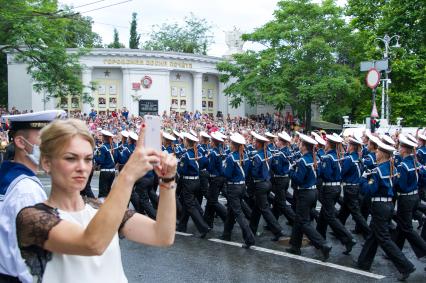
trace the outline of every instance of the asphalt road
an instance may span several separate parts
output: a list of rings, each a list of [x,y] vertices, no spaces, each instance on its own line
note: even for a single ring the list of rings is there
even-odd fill
[[[350,256],[343,255],[344,247],[330,235],[328,236],[333,245],[330,258],[327,263],[319,261],[320,255],[314,248],[308,245],[302,248],[302,256],[298,257],[284,252],[288,241],[284,240],[278,243],[269,241],[272,235],[269,231],[259,231],[256,241],[256,245],[248,251],[240,247],[243,242],[240,228],[236,224],[232,236],[232,242],[225,242],[218,239],[222,232],[223,226],[220,219],[216,219],[213,230],[209,233],[205,239],[200,239],[192,222],[188,224],[187,234],[178,233],[173,246],[169,248],[155,248],[134,243],[127,240],[121,240],[122,261],[129,282],[357,282],[395,282],[398,272],[391,262],[382,257],[383,253],[379,248],[374,263],[370,272],[364,272],[356,269],[353,262],[357,259],[361,249],[363,241],[361,237],[355,236],[358,242]],[[409,245],[406,244],[403,251],[418,269],[414,272],[406,282],[426,282],[426,273],[423,269],[426,265],[426,260],[416,258]],[[292,228],[285,224],[285,218],[281,217],[280,222],[286,232],[289,236]],[[39,176],[48,192],[50,188],[49,179],[45,176]],[[95,174],[91,184],[96,195],[97,192],[98,178]],[[348,226],[352,230],[353,222],[349,218]]]

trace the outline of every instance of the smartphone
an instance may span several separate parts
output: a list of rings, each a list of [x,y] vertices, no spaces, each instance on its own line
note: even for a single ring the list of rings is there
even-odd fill
[[[152,148],[156,150],[161,151],[161,117],[159,116],[149,115],[145,115],[144,117],[146,130],[145,128],[145,138],[144,143],[146,148]]]

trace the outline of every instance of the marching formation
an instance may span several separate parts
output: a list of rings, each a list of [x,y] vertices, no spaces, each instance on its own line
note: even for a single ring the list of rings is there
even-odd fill
[[[416,269],[402,251],[405,241],[409,242],[418,259],[426,256],[426,229],[424,225],[420,235],[413,228],[413,218],[422,224],[426,209],[420,200],[426,201],[426,135],[422,134],[413,135],[379,136],[366,131],[364,136],[342,136],[313,131],[309,136],[295,131],[292,137],[286,132],[255,132],[248,128],[239,127],[239,132],[216,131],[166,131],[162,132],[163,146],[162,150],[175,155],[178,160],[176,201],[177,213],[177,231],[186,232],[188,220],[192,218],[201,238],[205,238],[213,226],[216,215],[224,224],[222,239],[230,241],[235,221],[241,228],[245,249],[255,244],[260,217],[263,217],[273,235],[272,241],[278,241],[285,235],[291,234],[289,252],[300,256],[303,234],[309,239],[311,245],[320,251],[324,261],[328,260],[332,247],[327,238],[327,227],[344,247],[344,254],[348,255],[357,243],[352,234],[361,234],[365,240],[356,264],[359,269],[370,270],[379,245],[400,273],[399,280],[405,280]],[[139,135],[133,132],[122,131],[120,143],[113,143],[111,131],[102,130],[102,141],[95,150],[95,164],[100,168],[99,189],[99,199],[107,196],[115,177],[115,168],[122,168],[134,150]],[[136,182],[131,198],[131,202],[136,211],[155,219],[159,199],[156,192],[158,177],[151,171]],[[278,220],[282,214],[292,228],[291,232],[284,231]],[[350,231],[344,226],[350,215],[356,224],[354,231]],[[90,181],[82,193],[91,196]],[[221,194],[227,199],[226,207],[218,200]],[[316,210],[318,200],[321,205],[320,212]]]

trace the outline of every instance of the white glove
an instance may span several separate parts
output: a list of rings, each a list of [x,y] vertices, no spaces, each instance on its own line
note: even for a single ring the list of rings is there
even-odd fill
[[[370,174],[369,172],[365,171],[364,171],[362,175],[363,178],[367,178]]]

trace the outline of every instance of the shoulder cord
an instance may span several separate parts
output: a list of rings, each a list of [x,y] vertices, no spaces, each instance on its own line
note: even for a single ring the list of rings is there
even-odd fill
[[[244,153],[244,147],[243,145],[239,145],[239,151],[240,163],[241,167],[243,165]]]

